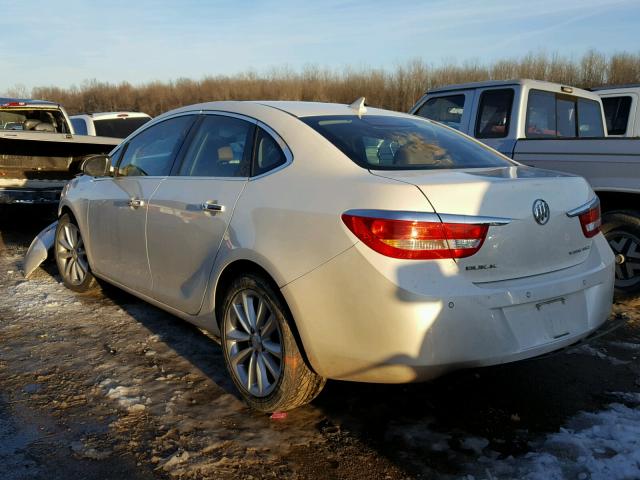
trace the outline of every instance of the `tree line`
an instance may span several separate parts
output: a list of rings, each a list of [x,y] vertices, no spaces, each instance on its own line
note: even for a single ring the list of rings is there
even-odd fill
[[[590,50],[579,58],[572,58],[542,53],[527,55],[519,59],[508,59],[487,63],[468,61],[462,63],[448,62],[436,65],[417,59],[389,68],[373,68],[367,67],[334,69],[312,66],[297,70],[286,68],[277,68],[261,73],[251,71],[232,75],[207,76],[199,80],[183,78],[165,82],[156,81],[137,85],[126,82],[115,84],[92,80],[67,88],[44,86],[34,88],[30,91],[19,87],[9,90],[9,96],[25,96],[59,102],[72,114],[84,112],[117,111],[143,111],[153,116],[177,107],[205,101],[262,99],[297,100],[349,103],[361,96],[365,96],[369,105],[401,111],[407,111],[427,89],[445,85],[475,81],[523,78],[545,80],[585,88],[603,85],[614,85],[640,82],[640,53],[618,53],[607,55]]]

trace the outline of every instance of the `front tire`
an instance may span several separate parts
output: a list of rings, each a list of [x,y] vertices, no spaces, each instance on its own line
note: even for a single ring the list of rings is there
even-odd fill
[[[639,212],[623,211],[608,212],[603,216],[601,229],[614,253],[616,259],[615,276],[615,287],[618,292],[628,294],[634,294],[640,292],[640,216]]]
[[[313,372],[307,365],[299,349],[294,335],[290,327],[288,311],[280,297],[270,283],[260,275],[246,274],[234,279],[224,297],[221,321],[222,347],[226,365],[235,385],[251,408],[264,412],[287,411],[310,402],[318,395],[324,386],[326,380]]]
[[[54,251],[56,263],[64,284],[68,288],[76,292],[82,293],[86,293],[96,289],[98,285],[91,271],[86,253],[84,242],[79,228],[74,219],[68,214],[64,214],[59,218],[55,234]]]

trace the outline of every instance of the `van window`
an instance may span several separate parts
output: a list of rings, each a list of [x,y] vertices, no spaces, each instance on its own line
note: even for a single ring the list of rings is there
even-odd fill
[[[526,128],[526,138],[591,138],[604,136],[604,127],[602,121],[600,105],[597,101],[561,94],[536,90],[530,90],[528,98]]]
[[[462,118],[464,110],[465,98],[464,94],[457,95],[437,97],[429,99],[416,113],[419,116],[440,122],[450,127],[460,130],[461,128]]]
[[[514,89],[505,89],[487,90],[482,93],[480,100],[475,132],[475,137],[480,138],[502,138],[508,135],[512,106],[514,95]]]
[[[632,100],[631,96],[622,96],[618,97],[606,97],[602,98],[608,133],[610,135],[625,135],[627,130],[629,116]]]

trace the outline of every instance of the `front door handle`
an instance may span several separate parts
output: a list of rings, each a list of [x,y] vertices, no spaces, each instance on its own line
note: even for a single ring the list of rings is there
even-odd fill
[[[224,206],[219,204],[215,200],[213,201],[207,201],[202,203],[201,207],[204,211],[215,214],[216,213],[222,212],[226,209],[225,208]]]
[[[144,200],[143,200],[136,198],[132,198],[128,201],[128,205],[133,208],[138,208],[144,206],[145,204]]]

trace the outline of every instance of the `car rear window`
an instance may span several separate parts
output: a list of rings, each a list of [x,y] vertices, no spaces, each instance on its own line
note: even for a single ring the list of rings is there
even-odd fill
[[[355,163],[365,168],[375,170],[443,169],[462,168],[479,168],[511,166],[512,163],[492,150],[458,133],[454,130],[423,119],[388,116],[365,115],[362,118],[355,116],[319,116],[300,119],[321,134],[338,148]]]
[[[147,117],[133,117],[131,118],[105,119],[103,120],[94,120],[94,125],[97,136],[101,136],[119,138],[125,138],[139,127],[151,120]]]

